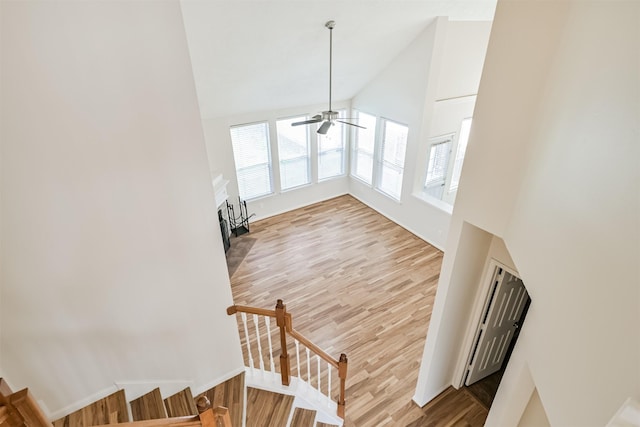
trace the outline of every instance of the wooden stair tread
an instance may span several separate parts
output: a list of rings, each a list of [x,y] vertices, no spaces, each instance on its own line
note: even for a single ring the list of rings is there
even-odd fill
[[[124,390],[120,390],[102,399],[96,401],[91,404],[53,422],[53,427],[86,427],[107,424],[115,417],[119,423],[129,422],[129,417]]]
[[[177,417],[193,415],[198,415],[198,411],[190,388],[187,388],[171,396],[164,399],[164,404],[168,417]]]
[[[206,396],[209,400],[213,408],[220,406],[228,408],[233,426],[242,426],[244,399],[244,373],[242,373],[196,396],[196,401],[199,396]]]
[[[246,425],[254,427],[279,427],[287,425],[288,420],[295,397],[247,387],[247,408]]]
[[[324,422],[318,422],[316,425],[316,427],[338,427],[337,425],[322,423]]]
[[[156,388],[148,393],[130,402],[134,422],[135,421],[150,420],[154,419],[167,418],[167,415],[163,400],[159,388]]]
[[[317,411],[313,410],[296,407],[294,411],[291,423],[291,427],[314,427],[314,424]]]

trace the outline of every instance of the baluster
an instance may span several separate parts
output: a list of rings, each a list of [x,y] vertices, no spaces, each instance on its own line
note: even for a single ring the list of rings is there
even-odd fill
[[[261,368],[262,373],[264,373],[264,366],[263,355],[262,351],[260,334],[259,329],[259,320],[258,315],[254,314],[253,317],[254,326],[255,326],[256,335],[258,351],[260,370]]]
[[[327,403],[329,407],[331,403],[331,392],[332,394],[331,387],[331,378],[332,366],[331,364],[327,362],[328,382]]]
[[[271,335],[270,322],[270,317],[266,316],[265,319],[265,323],[267,330],[267,334],[269,349],[269,355],[270,369],[273,374],[275,370],[275,369],[273,357],[273,352]]]
[[[320,358],[317,354],[316,356],[317,364],[317,388],[320,393],[322,392],[321,389],[321,363]]]
[[[249,365],[253,371],[254,365],[251,350],[248,330],[247,323],[247,318],[246,313],[242,312],[241,317],[243,324],[248,355]]]
[[[311,386],[311,378],[310,359],[310,351],[307,347],[306,349],[307,363],[307,383]]]
[[[296,338],[294,341],[296,349],[296,353],[297,371],[297,375],[299,379],[302,379],[302,376],[300,370],[300,355],[299,342]]]

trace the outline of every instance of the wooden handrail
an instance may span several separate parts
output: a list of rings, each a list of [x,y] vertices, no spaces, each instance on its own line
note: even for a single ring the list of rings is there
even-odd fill
[[[182,417],[162,418],[158,419],[127,422],[121,423],[99,425],[95,427],[111,427],[115,426],[124,427],[152,427],[156,426],[177,427],[182,427],[201,426],[202,424],[199,416],[184,416]]]
[[[36,427],[51,427],[52,423],[48,420],[27,388],[14,393],[9,396],[9,404],[19,415],[24,421],[25,425]]]
[[[328,363],[329,363],[337,369],[339,369],[339,361],[334,359],[327,353],[309,340],[297,331],[292,329],[293,330],[288,331],[291,336],[296,339],[307,347]]]
[[[293,328],[293,323],[291,314],[286,311],[286,307],[282,300],[278,299],[276,305],[275,310],[270,310],[246,306],[234,305],[227,308],[227,314],[232,315],[239,312],[260,315],[270,317],[275,317],[280,333],[281,354],[280,357],[280,366],[282,385],[290,385],[290,363],[287,349],[286,334],[290,335],[299,342],[303,344],[307,349],[312,351],[319,357],[338,370],[338,374],[340,381],[340,393],[337,405],[337,411],[339,416],[344,419],[345,409],[345,394],[348,360],[346,354],[342,353],[338,361],[335,359],[300,333]]]
[[[227,314],[232,315],[238,312],[242,312],[250,314],[254,314],[259,315],[271,317],[276,317],[276,311],[259,308],[252,307],[239,305],[234,305],[227,308]]]
[[[228,408],[220,406],[213,409],[209,408],[205,410],[198,415],[194,416],[189,416],[165,418],[158,419],[137,421],[96,426],[97,427],[111,427],[115,426],[124,427],[152,427],[156,426],[173,427],[232,427],[232,424]]]

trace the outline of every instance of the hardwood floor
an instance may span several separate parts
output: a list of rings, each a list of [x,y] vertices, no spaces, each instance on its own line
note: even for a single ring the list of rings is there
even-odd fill
[[[449,394],[437,401],[448,409],[430,405],[422,410],[411,401],[414,392],[442,260],[443,253],[350,196],[342,196],[337,198],[253,223],[250,236],[257,240],[249,253],[237,268],[231,279],[234,303],[272,309],[277,299],[283,299],[293,317],[294,327],[322,348],[336,357],[342,352],[348,354],[349,362],[346,396],[346,426],[436,426],[455,425],[459,421],[471,426],[481,426],[486,418],[486,411],[464,392],[456,396],[452,405],[446,405]]]
[[[244,389],[245,383],[244,372],[196,396],[196,399],[203,395],[207,397],[212,407],[224,406],[229,409],[231,419],[233,426],[242,426],[243,417],[244,395]]]
[[[246,425],[249,427],[281,427],[286,425],[293,403],[295,397],[252,388],[247,388],[247,406]]]
[[[129,414],[124,390],[120,390],[112,394],[53,422],[53,427],[82,426],[88,426],[105,424],[109,424],[113,419],[120,423],[129,421]]]

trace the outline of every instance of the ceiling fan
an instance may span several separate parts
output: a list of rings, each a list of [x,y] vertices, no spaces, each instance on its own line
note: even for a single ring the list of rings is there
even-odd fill
[[[319,114],[315,115],[311,119],[292,123],[292,126],[304,125],[323,122],[317,130],[317,134],[325,135],[333,125],[337,122],[365,129],[365,127],[338,119],[339,112],[335,111],[332,111],[331,107],[332,95],[332,31],[335,26],[335,22],[331,20],[325,23],[325,27],[329,29],[330,33],[329,66],[329,107],[327,111],[323,111]]]

